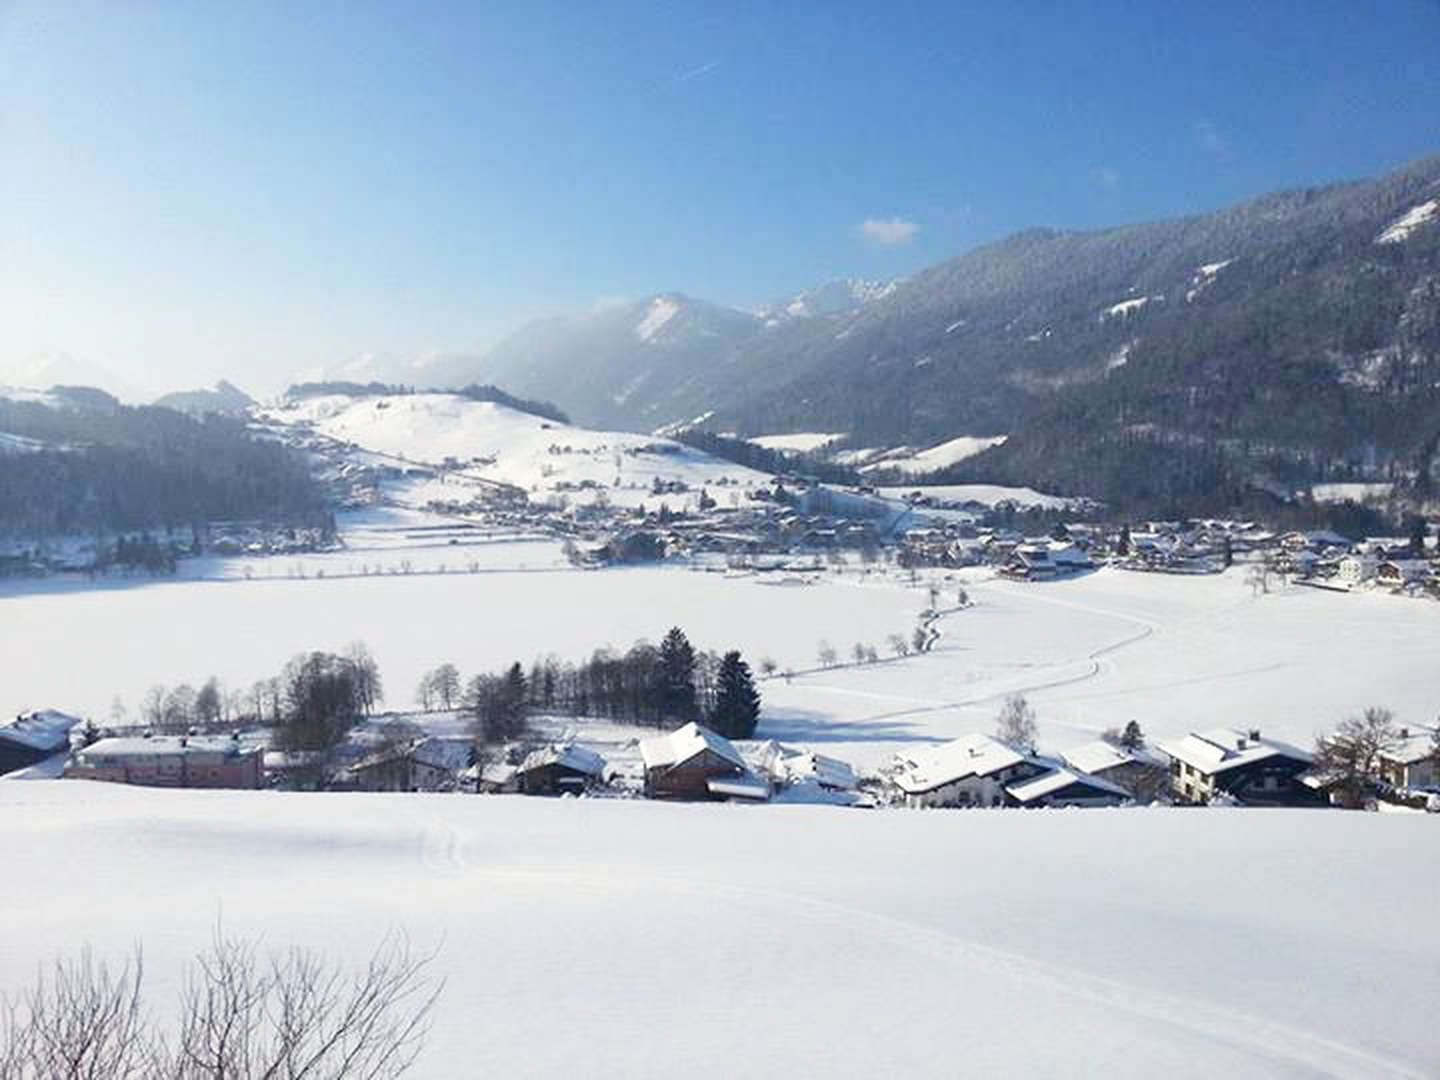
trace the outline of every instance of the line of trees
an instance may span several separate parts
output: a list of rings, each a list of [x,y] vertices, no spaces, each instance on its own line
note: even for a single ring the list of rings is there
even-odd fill
[[[143,725],[160,732],[181,733],[241,722],[272,726],[275,746],[280,749],[312,750],[330,748],[340,741],[359,717],[370,715],[383,700],[383,682],[378,665],[364,643],[355,641],[343,654],[313,651],[295,655],[276,676],[256,681],[247,692],[228,689],[213,675],[197,688],[185,682],[170,688],[157,684],[147,692],[139,709]],[[111,708],[112,725],[123,726],[127,713],[118,698]]]
[[[528,673],[517,661],[502,672],[474,676],[466,686],[461,705],[471,715],[477,738],[490,744],[523,737],[528,716],[539,711],[602,717],[622,722],[668,728],[696,720],[733,739],[753,736],[762,703],[748,664],[736,650],[721,654],[696,650],[680,627],[673,627],[658,646],[641,641],[622,654],[607,648],[596,650],[589,659],[573,665],[552,656],[534,661]]]

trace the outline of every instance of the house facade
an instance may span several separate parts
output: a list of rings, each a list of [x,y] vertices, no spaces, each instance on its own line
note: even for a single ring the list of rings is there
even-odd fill
[[[1416,791],[1440,791],[1440,756],[1433,729],[1402,728],[1395,748],[1381,757],[1381,773],[1386,782],[1395,788]]]
[[[717,733],[692,722],[670,734],[642,740],[639,746],[645,770],[644,788],[646,796],[652,798],[707,799],[745,796],[750,790],[729,792],[724,785],[747,781],[752,784],[756,782],[743,758],[731,743]],[[767,794],[769,785],[759,781]]]
[[[104,738],[75,752],[65,770],[64,777],[163,787],[257,789],[263,785],[262,749],[242,744],[237,737],[152,736]]]
[[[899,756],[891,781],[904,805],[913,808],[972,807],[999,807],[1007,804],[1007,786],[1030,779],[1049,770],[1047,765],[988,735],[975,733],[923,751],[908,752]]]
[[[1325,806],[1325,796],[1299,779],[1313,763],[1311,754],[1279,741],[1263,737],[1260,731],[1217,728],[1161,743],[1160,748],[1170,759],[1171,796],[1181,804],[1203,805],[1222,795],[1245,806]]]

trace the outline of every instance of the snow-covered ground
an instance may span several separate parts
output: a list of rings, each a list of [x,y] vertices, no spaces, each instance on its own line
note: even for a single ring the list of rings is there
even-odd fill
[[[417,1076],[672,1076],[679,1061],[694,1076],[803,1076],[1428,1077],[1439,1059],[1440,941],[1433,914],[1440,864],[1434,816],[1208,810],[862,812],[827,808],[670,805],[634,801],[407,795],[327,795],[146,790],[73,781],[0,784],[0,813],[7,822],[5,889],[0,890],[0,923],[8,928],[0,954],[0,989],[18,990],[49,957],[88,945],[116,961],[142,940],[147,982],[162,1016],[172,1000],[178,966],[205,943],[217,917],[231,934],[260,936],[268,949],[300,944],[358,965],[385,931],[403,927],[419,947],[437,947],[436,971],[447,979]]]
[[[1053,509],[1066,507],[1076,500],[1039,492],[1029,487],[1013,487],[984,484],[966,484],[962,485],[906,485],[882,488],[881,493],[893,498],[899,498],[916,491],[939,500],[959,502],[973,501],[991,506],[1004,502],[1013,502],[1021,506]]]
[[[792,433],[750,437],[748,441],[765,448],[774,450],[801,453],[816,451],[842,437],[844,433]]]
[[[1317,502],[1326,503],[1350,500],[1360,503],[1369,499],[1387,499],[1395,486],[1391,483],[1340,482],[1313,485],[1311,489],[1312,498]]]
[[[319,433],[389,459],[388,464],[414,463],[439,467],[450,458],[463,467],[462,472],[428,482],[430,488],[411,492],[407,501],[422,506],[431,498],[464,500],[465,477],[506,483],[533,492],[573,490],[582,484],[591,485],[616,503],[656,502],[651,490],[655,480],[683,483],[694,489],[709,486],[744,488],[768,482],[768,475],[721,460],[667,439],[630,433],[598,431],[552,421],[490,402],[478,402],[453,394],[423,393],[407,395],[356,397],[337,395],[304,398],[266,412],[266,418],[276,423],[308,423]],[[574,496],[588,501],[594,493]]]
[[[471,548],[433,548],[453,568],[448,572],[375,575],[145,583],[88,589],[45,582],[7,583],[0,655],[16,659],[0,683],[0,710],[53,707],[106,722],[115,696],[133,712],[150,685],[200,682],[212,673],[236,689],[275,673],[293,653],[366,641],[381,666],[391,707],[409,707],[421,674],[447,660],[467,675],[550,653],[575,661],[606,645],[621,649],[680,624],[699,648],[740,648],[756,668],[767,655],[796,674],[763,681],[762,737],[783,738],[870,767],[907,744],[991,729],[1004,696],[1024,692],[1038,713],[1042,746],[1063,752],[1133,718],[1154,738],[1223,724],[1252,728],[1304,745],[1347,715],[1374,704],[1390,707],[1400,723],[1432,720],[1440,690],[1433,644],[1440,639],[1440,604],[1379,594],[1345,594],[1295,587],[1255,597],[1239,568],[1223,575],[1188,577],[1105,570],[1063,582],[1024,583],[999,580],[982,570],[936,576],[942,607],[952,607],[961,582],[974,603],[939,620],[940,640],[929,655],[891,658],[889,635],[909,635],[929,598],[924,575],[913,586],[900,574],[827,573],[815,584],[785,584],[775,575],[737,576],[670,566],[592,571],[555,570],[454,572]],[[847,662],[856,642],[876,647],[881,663],[816,670],[822,639]],[[376,566],[422,555],[388,550],[375,554]],[[543,566],[547,545],[501,546],[529,553]]]

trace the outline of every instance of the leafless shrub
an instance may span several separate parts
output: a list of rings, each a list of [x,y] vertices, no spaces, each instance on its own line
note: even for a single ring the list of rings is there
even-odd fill
[[[403,934],[387,935],[362,969],[349,973],[315,952],[297,948],[262,959],[254,941],[226,937],[218,927],[207,950],[196,957],[183,985],[177,1029],[167,1034],[148,1017],[142,997],[140,952],[115,975],[85,949],[76,961],[57,961],[48,980],[42,972],[34,987],[0,1009],[0,1080],[162,1080],[257,1080],[262,1077],[292,1080],[385,1080],[403,1075],[415,1063],[428,1032],[429,1018],[443,984],[429,974],[434,953],[416,954]]]

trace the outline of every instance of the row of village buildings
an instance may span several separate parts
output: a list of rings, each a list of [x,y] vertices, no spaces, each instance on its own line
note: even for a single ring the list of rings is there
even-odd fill
[[[542,795],[603,793],[683,800],[814,802],[859,806],[952,807],[1094,807],[1167,802],[1185,805],[1324,806],[1329,802],[1324,779],[1313,774],[1311,753],[1253,730],[1218,728],[1134,747],[1099,739],[1055,756],[1028,751],[982,733],[900,753],[874,776],[862,778],[845,761],[770,741],[737,744],[698,724],[635,741],[632,769],[572,740],[527,749],[508,761],[475,762],[473,742],[465,737],[429,736],[370,750],[358,745],[348,761],[267,750],[262,742],[240,736],[112,736],[70,748],[74,718],[51,711],[30,714],[0,728],[0,773],[29,767],[54,776],[166,787],[388,791],[461,791]],[[1440,792],[1440,772],[1432,728],[1401,729],[1399,742],[1381,764],[1385,782],[1398,793]]]

